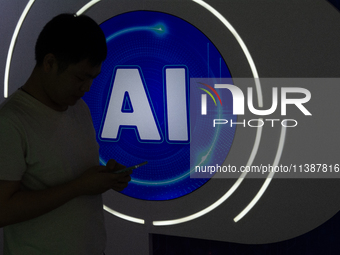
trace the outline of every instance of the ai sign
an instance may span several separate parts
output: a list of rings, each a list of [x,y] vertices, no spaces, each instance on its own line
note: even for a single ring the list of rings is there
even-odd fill
[[[208,100],[209,117],[217,119],[232,111],[232,98],[224,89],[216,93],[209,84],[190,83],[190,79],[200,77],[214,79],[218,82],[222,78],[232,78],[223,58],[210,40],[198,29],[181,18],[161,12],[137,11],[118,15],[102,23],[101,27],[105,34],[108,47],[108,56],[102,67],[102,73],[95,80],[90,91],[84,98],[90,109],[97,134],[97,140],[100,146],[100,163],[104,165],[111,157],[128,167],[148,160],[147,165],[141,167],[132,174],[132,181],[123,193],[131,197],[148,200],[166,200],[178,198],[194,191],[206,183],[210,179],[190,179],[190,172],[195,168],[190,162],[209,164],[223,164],[232,143],[236,128],[210,128],[211,122],[204,119],[201,114],[201,94],[209,94]],[[217,94],[224,107],[213,102]]]

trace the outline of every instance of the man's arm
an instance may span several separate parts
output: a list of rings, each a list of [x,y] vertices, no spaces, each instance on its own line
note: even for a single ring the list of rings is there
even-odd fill
[[[117,174],[108,172],[107,167],[101,166],[96,166],[89,169],[82,175],[78,178],[70,182],[43,190],[35,191],[24,191],[20,189],[20,181],[6,181],[0,180],[0,227],[28,220],[40,216],[53,210],[61,206],[74,198],[83,195],[95,195],[100,194],[110,189],[113,189],[119,191],[123,190],[131,179],[130,177],[131,171],[125,173]]]

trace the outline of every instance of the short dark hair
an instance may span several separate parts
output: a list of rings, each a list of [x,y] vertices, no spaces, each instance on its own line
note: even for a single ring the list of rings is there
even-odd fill
[[[38,37],[35,48],[35,57],[37,65],[41,65],[46,54],[52,53],[58,61],[59,71],[65,70],[69,64],[75,64],[83,60],[88,59],[93,66],[98,65],[105,60],[107,53],[107,48],[105,35],[97,23],[89,17],[85,15],[77,16],[73,14],[60,14],[46,24]]]

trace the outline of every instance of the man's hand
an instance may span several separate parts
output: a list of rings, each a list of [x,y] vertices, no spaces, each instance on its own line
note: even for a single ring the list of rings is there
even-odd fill
[[[110,189],[116,190],[117,191],[121,191],[125,189],[128,185],[131,179],[130,174],[132,174],[132,170],[126,172],[120,173],[114,173],[126,167],[124,166],[112,159],[108,161],[106,166],[95,166],[91,168],[86,171],[77,179],[74,182],[79,191],[79,195],[93,195],[100,194]]]
[[[107,171],[112,172],[118,171],[123,169],[127,167],[119,163],[115,160],[114,159],[110,159],[107,163],[106,165]]]
[[[108,172],[111,172],[115,174],[117,178],[117,183],[111,188],[116,191],[121,191],[125,189],[128,185],[128,181],[129,183],[131,180],[130,174],[132,174],[132,170],[122,173],[118,173],[116,174],[115,172],[123,169],[127,167],[117,162],[113,159],[111,159],[107,162],[106,167]]]

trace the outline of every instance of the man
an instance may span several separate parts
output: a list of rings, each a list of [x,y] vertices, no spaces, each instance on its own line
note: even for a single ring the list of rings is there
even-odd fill
[[[93,80],[100,72],[102,62],[106,57],[107,52],[105,36],[98,25],[88,17],[63,14],[56,17],[46,24],[39,36],[36,45],[36,65],[27,82],[0,106],[0,227],[4,227],[4,254],[22,255],[51,255],[55,254],[66,255],[100,255],[104,253],[106,238],[104,225],[102,193],[110,189],[121,191],[127,186],[132,172],[113,173],[125,167],[111,160],[104,166],[99,165],[98,146],[89,109],[81,98],[89,90]]]

